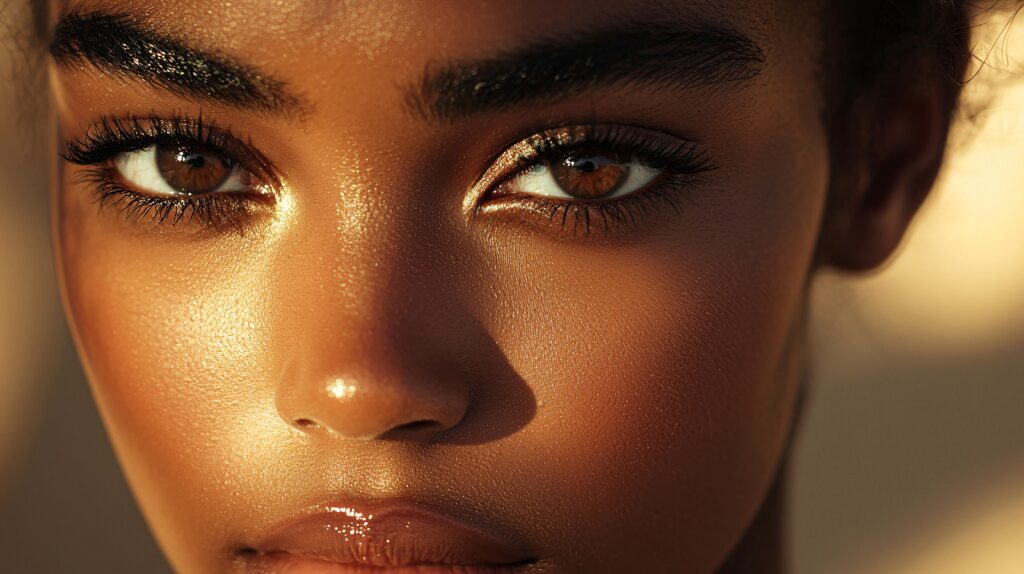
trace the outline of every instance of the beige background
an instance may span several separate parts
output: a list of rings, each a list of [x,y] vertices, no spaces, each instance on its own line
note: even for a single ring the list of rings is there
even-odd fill
[[[984,118],[962,123],[943,180],[895,262],[870,278],[822,277],[815,288],[812,340],[815,348],[814,383],[797,448],[792,496],[792,556],[798,574],[1024,574],[1024,84],[988,69],[968,88],[971,102],[990,101],[992,84],[1002,85],[1001,98],[989,102]],[[130,498],[108,446],[62,322],[51,268],[46,218],[47,158],[45,114],[34,112],[40,96],[27,90],[0,89],[0,168],[0,552],[6,572],[161,572],[167,569]],[[1011,36],[988,57],[993,68],[1024,69],[1012,56],[1024,54],[1024,45]],[[7,84],[26,61],[0,52],[0,82]],[[979,45],[980,54],[988,54],[992,39]]]

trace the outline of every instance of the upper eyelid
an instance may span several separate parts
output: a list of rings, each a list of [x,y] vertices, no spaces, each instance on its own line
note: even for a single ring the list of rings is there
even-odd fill
[[[151,145],[170,142],[182,142],[206,146],[216,150],[267,182],[275,185],[280,183],[276,167],[249,142],[244,141],[235,135],[230,128],[222,128],[214,122],[205,122],[200,114],[194,119],[182,114],[174,114],[167,118],[151,113],[146,116],[131,115],[125,116],[104,116],[91,123],[81,137],[65,139],[64,149],[61,155],[65,160],[82,165],[94,165],[107,161],[118,153],[141,150]]]
[[[521,138],[488,161],[486,169],[474,185],[474,189],[491,188],[513,177],[522,169],[536,163],[544,157],[592,144],[618,146],[623,148],[640,147],[638,139],[646,138],[648,148],[652,140],[659,139],[663,143],[671,140],[676,146],[675,153],[688,150],[694,163],[695,173],[716,170],[718,165],[708,157],[705,149],[695,140],[644,127],[621,124],[595,124],[576,124],[553,127],[538,131]],[[662,155],[670,155],[670,150],[661,149]],[[642,152],[652,150],[632,150]]]

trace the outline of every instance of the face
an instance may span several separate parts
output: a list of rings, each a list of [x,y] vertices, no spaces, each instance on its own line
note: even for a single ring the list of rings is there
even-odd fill
[[[433,565],[432,573],[470,564],[480,572],[711,572],[727,558],[764,501],[783,457],[798,392],[802,311],[830,175],[815,62],[818,48],[815,16],[783,0],[438,2],[96,2],[59,7],[51,70],[63,150],[53,223],[66,306],[89,379],[121,462],[154,533],[176,569],[189,572],[351,571],[352,564]]]

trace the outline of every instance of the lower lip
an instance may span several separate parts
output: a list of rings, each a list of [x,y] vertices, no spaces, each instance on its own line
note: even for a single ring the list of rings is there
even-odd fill
[[[482,565],[414,565],[399,567],[389,567],[341,564],[282,552],[275,552],[268,554],[253,554],[245,559],[245,574],[252,574],[523,574],[527,572],[525,565],[490,566]]]

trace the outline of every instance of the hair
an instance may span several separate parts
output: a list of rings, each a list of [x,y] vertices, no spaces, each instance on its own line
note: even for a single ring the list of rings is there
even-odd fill
[[[925,85],[939,94],[945,132],[941,135],[945,140],[961,106],[961,97],[972,63],[985,64],[982,58],[973,52],[973,32],[985,17],[1007,17],[1007,26],[1024,5],[1024,0],[818,0],[825,3],[822,20],[823,29],[822,78],[824,121],[828,132],[830,156],[834,174],[844,174],[843,161],[864,155],[874,138],[875,121],[870,114],[900,86]],[[834,189],[829,194],[827,211],[831,211],[849,200]],[[981,110],[980,102],[972,102],[968,115],[976,117]]]
[[[827,65],[824,86],[830,126],[845,112],[849,112],[857,100],[876,91],[885,80],[897,76],[906,81],[931,82],[945,92],[947,109],[950,115],[956,107],[971,57],[970,41],[973,17],[978,11],[976,0],[824,0],[827,4],[823,19],[825,40],[824,60]]]

